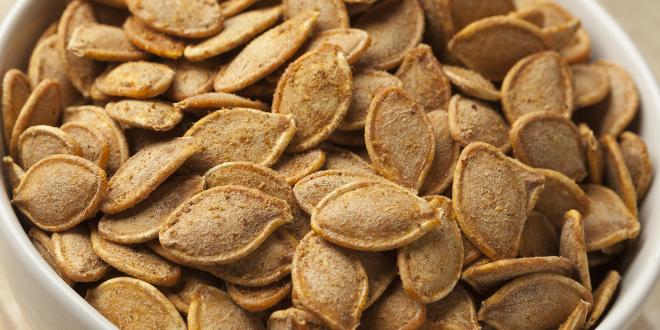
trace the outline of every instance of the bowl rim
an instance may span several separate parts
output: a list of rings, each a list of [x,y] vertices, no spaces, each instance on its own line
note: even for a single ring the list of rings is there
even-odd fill
[[[75,317],[85,324],[90,325],[97,329],[114,329],[115,327],[97,311],[80,295],[65,283],[40,255],[34,247],[20,223],[11,205],[3,177],[0,195],[0,236],[4,240],[8,241],[9,253],[21,260],[22,265],[43,275],[44,287],[48,294],[72,311],[77,310],[85,313],[76,313]],[[626,303],[614,305],[599,324],[598,329],[621,329],[635,321],[643,306],[650,297],[651,292],[656,283],[660,270],[660,263],[655,262],[655,267],[649,267],[629,289],[626,295]],[[646,102],[660,106],[660,89],[650,67],[628,35],[613,17],[595,0],[578,0],[582,5],[587,7],[591,10],[594,17],[600,20],[599,24],[607,27],[614,40],[621,43],[621,47],[626,49],[626,56],[630,57],[635,66],[641,68],[639,78],[636,82],[650,85],[650,99]],[[15,29],[15,25],[29,15],[29,11],[35,0],[19,0],[12,5],[6,16],[0,24],[0,46],[4,46],[9,39],[8,32]],[[555,0],[564,6],[570,7],[569,2],[576,0]],[[658,259],[660,255],[660,243],[653,255]]]

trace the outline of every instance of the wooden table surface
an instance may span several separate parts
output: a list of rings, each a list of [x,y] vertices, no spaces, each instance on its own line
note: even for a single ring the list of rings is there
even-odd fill
[[[658,39],[656,30],[660,28],[660,0],[599,0],[623,27],[636,43],[651,66],[656,76],[660,78],[660,43]],[[0,269],[0,329],[29,330],[22,318],[18,307],[14,304],[13,299],[7,289]],[[660,308],[660,285],[657,285],[650,300],[641,316],[630,329],[635,330],[645,330],[660,329],[660,316],[658,312]],[[10,6],[19,0],[0,0],[0,19],[4,17]]]

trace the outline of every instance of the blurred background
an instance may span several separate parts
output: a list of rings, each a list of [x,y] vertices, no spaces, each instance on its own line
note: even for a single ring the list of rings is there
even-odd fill
[[[660,26],[660,0],[593,0],[601,3],[628,33],[651,66],[656,77],[660,78],[660,40],[657,35],[657,31]],[[28,330],[17,307],[13,302],[13,298],[5,287],[4,279],[0,270],[0,329]],[[630,330],[643,330],[660,329],[660,304],[660,286],[657,285],[650,300]],[[2,19],[13,4],[22,0],[0,0],[0,19]]]

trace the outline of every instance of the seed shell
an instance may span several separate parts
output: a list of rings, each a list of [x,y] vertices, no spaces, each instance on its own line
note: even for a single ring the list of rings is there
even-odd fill
[[[463,147],[475,142],[484,142],[492,145],[498,148],[504,152],[508,152],[511,147],[511,143],[509,137],[509,127],[502,117],[497,111],[494,106],[486,102],[472,99],[460,95],[456,95],[451,98],[449,105],[449,129],[452,137]]]
[[[181,111],[170,103],[154,100],[123,100],[116,102],[111,102],[106,105],[106,111],[109,116],[117,122],[124,126],[157,131],[166,131],[171,129],[181,122],[183,115]]]
[[[637,197],[636,190],[629,171],[626,165],[622,150],[614,137],[610,135],[605,135],[601,140],[605,153],[605,184],[617,193],[632,213],[637,216],[638,212],[637,205]]]
[[[349,18],[344,1],[340,0],[282,0],[284,16],[290,18],[305,12],[311,11],[315,11],[319,12],[319,17],[316,23],[315,30],[317,32],[338,28],[349,28]]]
[[[496,89],[492,82],[486,79],[478,73],[469,69],[457,66],[443,65],[442,68],[446,76],[454,87],[464,94],[471,97],[487,101],[500,101],[501,97],[500,91]]]
[[[423,107],[426,112],[430,112],[436,110],[447,110],[451,96],[451,86],[448,77],[446,76],[440,63],[434,55],[430,46],[421,44],[416,47],[408,50],[403,58],[402,62],[397,71],[396,75],[402,83],[405,90]]]
[[[302,179],[307,176],[320,170],[324,165],[326,161],[326,153],[319,149],[313,149],[301,153],[289,154],[284,154],[273,167],[273,169],[283,176],[288,184],[293,186]]]
[[[26,172],[17,164],[14,161],[10,156],[4,156],[2,159],[2,165],[3,175],[9,188],[9,191],[13,193],[13,191],[20,183],[22,179]]]
[[[227,291],[230,296],[237,304],[251,312],[259,312],[264,311],[272,307],[284,299],[290,294],[292,287],[291,280],[285,279],[278,282],[262,287],[245,287],[227,283]]]
[[[321,330],[326,329],[322,321],[320,320],[313,314],[302,309],[292,307],[285,310],[274,311],[268,318],[267,327],[270,330],[278,330],[303,329],[310,329]]]
[[[92,24],[88,25],[82,25],[75,29],[67,46],[67,51],[71,52],[75,55],[80,57],[99,61],[118,62],[139,61],[147,58],[148,54],[136,49],[130,42],[121,28],[107,25],[97,24]]]
[[[1,103],[2,111],[2,119],[5,145],[7,149],[11,141],[11,135],[15,124],[21,110],[30,96],[31,92],[31,86],[28,77],[19,70],[15,69],[12,69],[6,72],[2,82],[2,99]]]
[[[559,326],[558,330],[577,330],[584,329],[585,325],[586,319],[591,308],[591,303],[581,300],[569,316],[566,321]]]
[[[355,64],[358,60],[367,50],[371,44],[371,38],[367,32],[363,30],[351,28],[337,28],[324,31],[314,36],[303,49],[307,52],[317,50],[321,48],[326,44],[332,44],[338,46],[342,51],[345,54],[347,62],[351,65]]]
[[[171,59],[177,59],[183,55],[186,44],[182,41],[168,35],[152,29],[135,16],[129,16],[123,24],[123,29],[127,38],[137,48],[158,56]]]
[[[51,268],[67,285],[71,286],[75,284],[75,282],[67,277],[56,261],[54,256],[52,242],[51,237],[45,232],[37,228],[30,228],[27,234],[30,240],[34,247],[41,256]]]
[[[176,108],[180,109],[185,113],[195,115],[204,116],[216,110],[223,108],[249,108],[268,112],[270,109],[269,105],[258,100],[254,100],[229,93],[215,92],[210,93],[205,93],[189,97],[181,101],[174,104]]]
[[[415,329],[421,326],[424,322],[426,315],[426,309],[425,305],[410,298],[404,290],[400,281],[393,282],[386,292],[369,308],[364,313],[361,324],[362,329],[379,330]]]
[[[651,184],[653,177],[653,168],[647,146],[643,139],[638,135],[634,133],[625,131],[620,136],[620,147],[624,161],[629,172],[633,183],[634,184],[638,201],[642,200],[646,194]]]
[[[58,35],[54,34],[39,41],[34,49],[30,58],[28,69],[28,74],[31,86],[34,88],[42,81],[48,79],[55,79],[59,84],[62,97],[62,104],[66,107],[82,97],[77,89],[73,86],[67,75],[66,69],[64,67],[63,61],[59,56],[57,47],[58,39]]]
[[[217,288],[206,285],[201,285],[196,289],[191,302],[187,317],[188,329],[193,330],[211,329],[219,326],[218,320],[222,320],[222,328],[236,329],[257,330],[265,329],[263,325],[257,317],[241,307],[232,300],[229,294]]]
[[[561,231],[559,250],[559,255],[571,261],[576,267],[576,276],[585,288],[590,291],[592,290],[588,264],[587,250],[585,240],[585,234],[582,215],[578,212],[574,210],[569,210],[564,217],[565,221]]]
[[[360,130],[364,128],[366,119],[369,109],[370,104],[378,90],[382,88],[393,87],[403,88],[403,85],[397,77],[385,71],[366,69],[354,69],[353,74],[353,87],[350,105],[347,113],[342,123],[337,130],[352,131]],[[361,138],[364,139],[363,133]]]
[[[419,329],[423,330],[442,329],[457,329],[476,330],[481,328],[477,320],[474,301],[471,295],[465,290],[461,284],[457,284],[451,292],[444,298],[431,304],[426,305],[426,318],[423,325]]]
[[[573,81],[574,103],[576,108],[584,108],[595,105],[604,100],[610,94],[610,83],[606,69],[598,65],[590,64],[577,64],[571,66]]]
[[[589,182],[596,184],[602,184],[605,169],[603,149],[600,142],[595,136],[593,131],[585,123],[580,123],[578,126],[582,140],[582,144],[585,150],[585,157],[588,170],[588,176]]]
[[[585,327],[590,328],[597,323],[612,299],[621,279],[620,275],[617,271],[613,270],[608,272],[607,276],[605,278],[594,292],[594,297],[593,306]]]
[[[188,38],[202,38],[212,36],[221,31],[223,26],[223,16],[220,9],[220,5],[216,1],[208,0],[194,0],[182,2],[175,0],[125,0],[130,12],[152,28],[158,31],[176,36]]]
[[[536,171],[545,177],[545,183],[535,206],[535,209],[547,217],[557,230],[561,229],[564,223],[564,214],[571,209],[578,211],[582,214],[586,214],[590,206],[590,202],[584,191],[571,179],[558,172],[545,169],[537,169]]]
[[[102,134],[86,125],[74,122],[70,122],[61,126],[61,130],[68,134],[72,138],[73,138],[80,148],[80,156],[95,163],[104,170],[108,162],[110,151],[109,145]]]
[[[101,93],[112,96],[140,99],[146,99],[159,96],[167,91],[171,84],[176,73],[166,65],[158,63],[140,61],[121,64],[98,78],[96,82],[96,86]]]
[[[21,135],[18,142],[18,160],[23,168],[28,169],[39,161],[49,156],[59,154],[64,154],[80,156],[80,149],[77,143],[73,138],[63,131],[54,127],[43,125],[37,125],[26,129]]]
[[[86,226],[78,226],[62,233],[53,233],[51,237],[54,257],[61,270],[65,273],[67,277],[77,282],[93,282],[102,279],[113,269],[96,255],[92,247],[90,233]]]
[[[312,174],[300,180],[293,188],[296,199],[301,208],[308,214],[312,214],[316,208],[317,204],[329,194],[338,188],[351,183],[373,179],[374,177],[370,175],[357,172],[342,170],[324,170]]]
[[[528,214],[523,231],[519,247],[520,255],[522,257],[534,257],[553,256],[558,254],[559,248],[559,240],[555,228],[548,218],[541,213],[536,211],[533,211]]]
[[[590,206],[589,210],[585,215],[583,221],[587,251],[591,252],[610,247],[627,239],[632,239],[638,236],[640,229],[640,225],[637,219],[629,210],[618,195],[613,191],[603,186],[590,184],[582,186],[590,201]]]

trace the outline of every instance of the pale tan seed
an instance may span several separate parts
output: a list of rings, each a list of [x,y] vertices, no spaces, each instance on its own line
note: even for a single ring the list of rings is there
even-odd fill
[[[123,100],[121,101],[108,103],[105,108],[108,115],[117,122],[125,127],[139,128],[144,129],[158,131],[165,131],[170,130],[180,123],[183,118],[182,111],[171,104],[167,102],[155,100]]]
[[[640,229],[640,225],[637,219],[629,210],[618,195],[613,191],[603,186],[590,184],[582,186],[590,201],[590,207],[587,213],[585,213],[583,221],[587,251],[591,252],[600,250],[614,245],[628,239],[632,239],[638,236]]]
[[[404,290],[400,281],[395,281],[377,301],[365,311],[360,325],[362,329],[377,330],[416,329],[421,326],[424,322],[426,314],[426,309],[425,305],[410,298]]]
[[[237,304],[251,312],[259,312],[264,311],[274,306],[287,297],[290,293],[293,285],[289,279],[285,279],[278,282],[262,287],[245,287],[227,283],[227,291],[230,296]]]
[[[581,300],[568,317],[559,327],[558,330],[577,330],[584,329],[585,325],[586,319],[591,308],[591,303]]]
[[[98,231],[103,238],[117,243],[128,244],[143,243],[157,238],[160,226],[172,212],[184,201],[204,190],[204,179],[199,176],[192,175],[190,176],[175,176],[171,177],[154,190],[146,200],[127,210],[116,214],[105,214],[99,222]]]
[[[252,188],[230,185],[212,188],[196,195],[179,206],[161,226],[159,236],[160,244],[173,255],[188,263],[206,266],[231,263],[247,256],[258,248],[274,230],[292,220],[289,204]]]
[[[329,29],[315,35],[307,44],[304,48],[305,52],[313,51],[319,49],[325,44],[332,44],[338,46],[342,51],[345,54],[347,62],[351,65],[355,64],[358,60],[367,50],[371,45],[371,38],[366,31],[358,29],[345,27],[346,28],[341,28]]]
[[[357,257],[348,250],[343,249],[325,241],[315,233],[311,232],[300,241],[295,253],[292,266],[292,274],[293,292],[295,305],[312,313],[331,328],[354,328],[358,325],[368,297],[368,278],[364,268]]]
[[[195,137],[202,143],[202,151],[192,157],[186,166],[196,171],[204,172],[216,165],[230,161],[246,161],[267,167],[275,164],[295,134],[296,128],[292,116],[268,113],[252,109],[242,108],[232,108],[219,110],[198,121],[186,132],[185,136]]]
[[[431,123],[423,108],[413,100],[411,96],[399,88],[387,88],[379,91],[374,97],[371,103],[365,126],[365,139],[368,152],[373,165],[381,175],[406,187],[417,190],[421,187],[431,167],[435,152],[435,138]]]
[[[63,116],[63,123],[78,123],[91,128],[103,135],[109,147],[109,156],[107,166],[107,172],[112,175],[118,170],[120,166],[128,160],[129,156],[129,146],[123,131],[107,114],[103,108],[92,106],[82,106],[78,107],[70,107],[65,109]]]
[[[108,143],[102,133],[86,125],[76,122],[68,122],[60,127],[61,130],[67,133],[70,137],[74,139],[80,148],[80,156],[95,163],[104,170],[108,163],[110,152],[110,148]]]
[[[515,258],[518,254],[519,243],[527,215],[534,207],[544,184],[544,177],[536,171],[517,161],[507,157],[496,148],[488,144],[477,142],[469,145],[461,152],[455,172],[453,184],[453,209],[462,231],[480,251],[493,260]]]
[[[213,92],[192,96],[174,104],[176,108],[181,109],[184,113],[199,116],[204,116],[216,110],[224,108],[249,108],[268,112],[270,109],[269,105],[258,100],[254,100],[234,94],[218,92]]]
[[[22,179],[26,172],[17,164],[14,161],[10,156],[4,156],[2,159],[2,163],[3,175],[9,188],[9,191],[13,193],[13,191],[20,183]]]
[[[536,257],[509,259],[495,261],[470,267],[462,273],[461,279],[477,291],[483,294],[508,282],[516,278],[530,274],[539,273],[552,273],[567,276],[572,275],[575,269],[573,262],[566,258],[554,256],[548,256],[544,257]]]
[[[313,52],[305,54],[288,66],[284,74],[278,83],[272,105],[272,113],[292,115],[296,125],[296,132],[287,149],[291,152],[298,152],[308,150],[318,145],[330,135],[342,122],[347,113],[350,104],[352,92],[352,73],[344,55],[339,48],[333,45],[327,45]]]
[[[62,96],[62,104],[66,107],[82,97],[77,89],[73,86],[66,73],[63,62],[59,57],[57,49],[58,36],[54,34],[38,42],[31,55],[28,70],[28,74],[32,88],[36,87],[40,82],[46,79],[53,79],[58,81]]]
[[[451,9],[451,15],[455,30],[460,30],[471,23],[488,17],[508,14],[516,9],[512,0],[465,0],[458,2],[452,2]]]
[[[144,99],[156,97],[166,92],[171,85],[175,75],[174,71],[164,64],[140,61],[138,62],[129,62],[120,65],[100,77],[96,83],[99,91],[107,95],[140,99]]]
[[[37,125],[29,128],[22,133],[18,142],[18,160],[23,169],[28,169],[39,161],[51,155],[64,154],[80,156],[80,148],[75,140],[65,132],[57,128],[44,125]]]
[[[463,67],[447,65],[443,65],[442,68],[446,76],[454,87],[464,94],[475,98],[487,101],[500,101],[501,97],[500,91],[488,80],[476,72]]]
[[[116,326],[123,329],[135,329],[139,328],[150,329],[186,330],[186,324],[170,301],[155,287],[138,279],[127,277],[117,277],[104,282],[98,286],[88,290],[85,299],[106,318]]]
[[[522,20],[506,16],[496,16],[480,20],[469,25],[454,35],[448,45],[450,52],[459,59],[469,68],[477,72],[489,80],[501,81],[510,69],[521,59],[531,54],[546,50],[548,47],[545,42],[542,32],[537,26]]]
[[[137,278],[154,285],[171,287],[177,284],[181,277],[181,267],[161,257],[145,246],[143,245],[123,245],[111,242],[106,240],[100,236],[96,228],[96,223],[90,224],[91,242],[94,252],[106,263],[124,273]]]
[[[19,139],[23,132],[32,126],[41,125],[56,126],[59,120],[61,109],[61,96],[58,83],[54,80],[46,79],[36,86],[19,113],[14,125],[11,135],[9,151],[12,157],[18,159]]]
[[[213,36],[222,30],[223,24],[223,16],[217,1],[209,0],[195,0],[182,2],[175,0],[125,0],[130,12],[144,22],[145,24],[158,31],[176,36],[188,38],[201,38]]]
[[[336,147],[328,146],[326,145],[321,148],[326,154],[324,169],[327,170],[337,170],[370,175],[375,175],[376,173],[374,168],[366,161],[361,157],[354,153],[348,150]]]
[[[299,329],[322,330],[327,329],[321,320],[320,320],[313,314],[302,309],[292,307],[287,309],[273,312],[269,317],[267,323],[267,328],[270,330],[284,330]]]
[[[450,133],[449,120],[449,114],[445,111],[432,111],[427,114],[434,132],[435,142],[435,153],[431,167],[423,184],[420,191],[425,195],[440,194],[447,190],[453,179],[454,170],[460,154],[460,145],[454,141]]]
[[[2,118],[5,148],[9,148],[11,140],[11,135],[15,124],[21,110],[27,101],[31,93],[31,89],[30,82],[27,76],[19,70],[15,69],[11,69],[5,73],[2,83],[2,99],[1,103],[2,111]]]
[[[220,6],[222,14],[225,18],[230,18],[235,16],[241,13],[246,9],[251,6],[259,0],[225,0],[227,1],[220,2]]]
[[[340,0],[282,0],[284,17],[290,18],[305,12],[312,11],[319,11],[319,17],[316,23],[315,31],[319,32],[331,29],[342,28],[349,28],[349,18],[344,1]]]
[[[607,70],[598,65],[590,64],[577,64],[571,66],[573,80],[574,103],[576,108],[583,108],[595,105],[605,99],[610,94],[610,82],[607,74]]]
[[[591,281],[589,273],[587,250],[585,240],[585,234],[582,215],[578,211],[570,210],[564,215],[564,224],[561,231],[559,250],[559,255],[569,260],[575,265],[576,269],[575,275],[585,288],[592,291]]]
[[[245,310],[233,301],[227,293],[217,288],[206,285],[200,285],[193,295],[187,317],[188,329],[192,330],[213,329],[220,329],[224,328],[233,329],[258,330],[264,329],[264,326],[256,316]]]
[[[602,184],[604,173],[604,152],[600,143],[589,126],[581,122],[578,126],[582,140],[582,144],[585,150],[585,156],[588,173],[588,181],[594,184]]]
[[[44,230],[57,232],[67,230],[96,214],[102,201],[105,196],[108,185],[105,172],[95,164],[80,157],[68,155],[53,155],[38,162],[27,171],[15,191],[12,203],[16,207],[37,226]]]
[[[270,74],[292,57],[308,38],[319,15],[317,12],[300,14],[269,30],[253,40],[228,64],[220,71],[214,83],[215,90],[219,92],[234,92],[250,85]]]
[[[357,182],[340,187],[323,198],[318,204],[311,218],[311,228],[325,239],[338,245],[348,248],[365,251],[383,251],[406,246],[424,235],[440,224],[440,214],[433,206],[410,191],[404,188],[382,180]]]
[[[164,64],[168,65],[175,73],[172,83],[165,95],[168,99],[175,101],[181,101],[190,97],[210,92],[213,90],[213,81],[217,73],[217,61],[212,60],[201,62],[191,62],[185,59],[180,59],[175,61],[171,60],[165,61]]]
[[[642,200],[646,194],[650,186],[653,179],[653,168],[647,146],[643,139],[638,135],[634,133],[626,131],[620,135],[620,147],[624,161],[629,172],[633,183],[634,184],[638,201]]]
[[[614,137],[606,133],[601,140],[604,149],[605,163],[605,181],[606,185],[616,192],[621,198],[633,215],[637,216],[638,212],[637,205],[637,196],[635,187],[625,161],[622,150]]]
[[[61,270],[65,273],[67,277],[77,282],[93,282],[102,279],[113,269],[97,256],[92,247],[90,233],[86,226],[81,225],[67,231],[59,233],[53,233],[52,238],[53,254],[56,261]]]
[[[320,149],[313,149],[301,153],[287,154],[282,155],[276,164],[273,165],[273,169],[285,178],[286,182],[290,185],[294,185],[305,177],[320,170],[324,165],[326,161],[326,153]]]
[[[572,279],[557,274],[539,273],[517,278],[507,284],[483,302],[478,315],[479,319],[499,329],[527,329],[540,327],[547,328],[556,328],[570,315],[576,305],[582,300],[593,302],[592,294],[580,284]]]
[[[98,61],[119,62],[137,61],[146,59],[148,54],[136,49],[130,42],[121,28],[107,25],[97,24],[81,25],[74,30],[67,47],[67,51],[72,53],[77,56]]]
[[[358,172],[342,170],[324,170],[309,175],[297,182],[293,188],[296,199],[301,208],[310,215],[314,212],[318,203],[326,196],[336,189],[348,184],[356,182],[375,179],[373,175]]]
[[[424,29],[424,14],[422,8],[417,1],[407,0],[403,1],[389,0],[372,5],[355,23],[353,27],[365,30],[372,39],[372,43],[363,56],[357,62],[358,66],[385,70],[392,69],[400,64],[406,51],[416,46],[421,42]]]
[[[449,295],[442,299],[434,303],[426,305],[427,312],[425,321],[419,329],[422,330],[445,329],[455,329],[476,330],[481,328],[478,322],[473,297],[463,288],[461,284],[457,284]]]
[[[420,44],[414,48],[407,50],[399,67],[396,73],[397,78],[402,82],[404,88],[423,108],[427,112],[438,110],[447,110],[451,96],[451,87],[449,79],[445,74],[440,63],[434,56],[430,46],[424,44]]]
[[[526,57],[517,62],[507,74],[502,85],[502,104],[504,113],[508,121],[512,124],[525,114],[541,111],[555,113],[570,119],[574,106],[574,96],[571,69],[562,57],[557,52],[540,52]]]
[[[564,223],[563,214],[572,209],[586,215],[590,206],[590,202],[584,191],[571,179],[558,172],[545,169],[537,169],[536,171],[545,177],[545,183],[541,193],[535,206],[535,209],[547,217],[557,230],[561,229]]]
[[[555,228],[548,218],[538,211],[532,211],[527,217],[520,242],[519,250],[521,257],[540,257],[557,255],[559,250],[559,240]]]
[[[337,129],[351,131],[363,129],[365,125],[365,121],[368,113],[370,104],[377,91],[382,88],[393,87],[397,87],[402,88],[403,86],[400,80],[395,76],[384,71],[380,71],[368,69],[356,69],[353,73],[353,87],[350,106],[342,124]]]
[[[224,27],[222,31],[216,35],[199,43],[186,46],[184,54],[187,59],[193,61],[201,61],[223,54],[244,44],[253,39],[276,23],[282,14],[282,6],[274,6],[265,8],[249,11],[228,19],[224,23]]]
[[[510,134],[513,153],[518,160],[532,167],[551,169],[557,171],[578,182],[583,180],[587,174],[587,167],[585,163],[585,153],[580,132],[572,121],[559,114],[548,112],[533,112],[520,117],[511,128]]]
[[[172,59],[176,59],[183,56],[186,45],[184,42],[160,32],[153,30],[136,17],[131,15],[123,24],[123,28],[126,36],[135,47],[142,50],[158,56]]]
[[[75,282],[67,277],[56,261],[53,253],[53,249],[51,237],[45,232],[37,228],[30,228],[27,233],[28,237],[36,250],[42,257],[50,267],[67,285],[71,286],[75,284]]]
[[[612,299],[621,279],[620,274],[614,270],[610,270],[605,278],[594,292],[594,296],[593,307],[586,324],[586,328],[590,328],[597,323]]]
[[[508,152],[511,147],[511,142],[509,136],[509,127],[500,114],[492,104],[481,101],[468,98],[457,94],[452,97],[449,106],[449,130],[454,140],[464,147],[474,142],[484,142],[492,145],[504,152]]]

